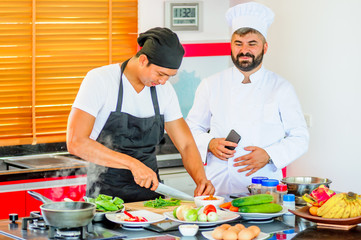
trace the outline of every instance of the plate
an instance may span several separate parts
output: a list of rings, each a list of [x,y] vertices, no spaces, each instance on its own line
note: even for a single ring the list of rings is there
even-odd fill
[[[255,238],[252,240],[259,240],[266,239],[271,235],[266,233],[260,232],[260,234]],[[212,232],[214,231],[203,231],[202,234],[205,238],[212,240],[216,240],[212,237]]]
[[[114,211],[100,212],[96,211],[93,219],[94,222],[99,222],[103,221],[106,217],[104,216],[107,214],[112,214],[121,212],[124,208],[116,211]]]
[[[248,220],[264,220],[271,219],[276,217],[281,216],[288,212],[288,209],[284,207],[283,208],[280,212],[274,213],[248,213],[234,212],[235,214],[239,214],[243,219]],[[227,210],[224,211],[232,212],[227,209]]]
[[[361,216],[356,217],[352,218],[338,219],[327,218],[323,218],[318,216],[314,216],[309,213],[309,208],[310,207],[306,206],[296,210],[288,210],[291,212],[297,216],[298,216],[307,220],[317,223],[331,224],[338,225],[355,225],[361,223]]]
[[[231,221],[236,219],[240,216],[239,215],[233,212],[229,212],[221,210],[219,210],[217,211],[219,218],[219,220],[212,222],[202,222],[196,221],[192,222],[182,221],[178,219],[173,216],[173,212],[166,212],[165,211],[164,216],[171,220],[178,222],[190,224],[196,224],[200,226],[212,226],[223,223]]]
[[[125,214],[123,213],[109,213],[105,215],[107,219],[113,222],[121,224],[126,227],[144,227],[148,226],[152,223],[158,222],[163,220],[166,218],[163,215],[154,213],[150,211],[144,210],[139,210],[135,211],[130,211],[128,212],[134,216],[143,217],[147,219],[149,221],[145,222],[134,222],[122,221],[120,217],[125,216]]]

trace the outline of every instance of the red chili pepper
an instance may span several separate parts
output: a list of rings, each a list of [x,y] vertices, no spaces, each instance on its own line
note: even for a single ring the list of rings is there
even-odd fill
[[[124,209],[124,215],[125,213],[128,217],[132,218],[136,218],[134,216],[125,210]]]
[[[124,221],[133,222],[147,222],[148,220],[146,218],[137,216],[134,216],[128,212],[124,210],[124,214],[125,214],[130,218],[124,219]]]
[[[143,222],[147,222],[149,220],[145,219],[147,218],[141,217],[140,221]]]

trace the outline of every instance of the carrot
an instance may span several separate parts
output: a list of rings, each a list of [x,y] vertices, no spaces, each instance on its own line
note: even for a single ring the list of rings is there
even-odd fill
[[[231,202],[226,202],[224,203],[219,206],[220,208],[229,209],[231,206]]]
[[[236,207],[235,207],[231,205],[229,209],[229,210],[234,212],[238,212],[238,209],[240,208]]]

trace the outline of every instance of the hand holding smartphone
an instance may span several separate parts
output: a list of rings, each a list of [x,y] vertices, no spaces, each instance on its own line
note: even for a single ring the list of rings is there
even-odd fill
[[[232,129],[228,135],[225,140],[228,141],[233,142],[238,144],[241,138],[241,137],[236,131]],[[227,149],[234,150],[235,148],[236,147],[229,146],[225,146]]]

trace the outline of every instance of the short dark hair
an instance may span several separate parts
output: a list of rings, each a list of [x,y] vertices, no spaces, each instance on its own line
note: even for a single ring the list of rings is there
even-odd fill
[[[257,30],[253,28],[243,27],[244,28],[240,28],[236,30],[233,34],[236,34],[240,36],[243,36],[247,34],[252,33],[260,35],[263,43],[266,43],[267,42],[264,36]]]

